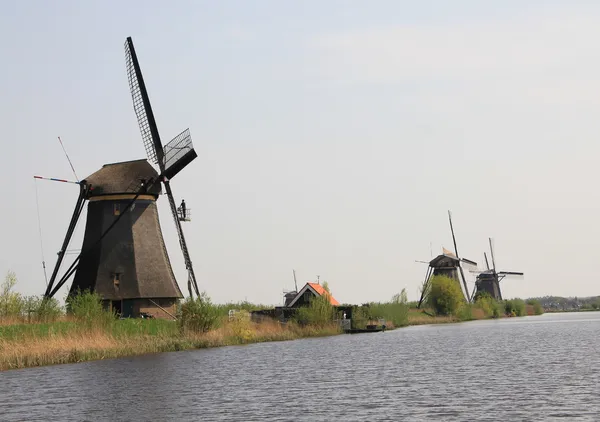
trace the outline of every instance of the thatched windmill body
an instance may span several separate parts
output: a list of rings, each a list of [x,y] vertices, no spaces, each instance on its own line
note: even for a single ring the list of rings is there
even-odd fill
[[[493,242],[491,238],[489,238],[489,242],[492,264],[492,268],[490,268],[487,255],[485,252],[484,255],[486,266],[486,270],[482,271],[470,271],[477,274],[473,296],[474,299],[479,293],[486,293],[496,300],[503,300],[500,285],[500,281],[507,277],[514,276],[521,277],[525,274],[523,272],[503,271],[497,272],[496,269],[495,257],[494,253]]]
[[[162,145],[131,37],[127,39],[125,44],[127,71],[134,108],[142,135],[143,143],[150,161],[158,166],[158,171],[145,159],[108,164],[83,180],[79,182],[80,193],[53,272],[45,292],[46,297],[53,297],[70,277],[75,274],[70,293],[87,290],[99,293],[107,306],[126,316],[137,316],[144,312],[161,317],[173,316],[175,303],[182,295],[174,275],[166,249],[158,216],[156,201],[162,192],[161,182],[164,187],[174,219],[188,274],[188,289],[190,296],[199,292],[181,224],[182,221],[189,221],[189,210],[177,209],[169,181],[198,156],[193,148],[189,130],[185,130],[166,145]],[[61,278],[57,280],[58,273],[66,251],[86,201],[88,202],[87,222],[81,252]]]
[[[448,211],[449,222],[454,246],[454,253],[442,247],[442,254],[437,256],[428,262],[428,267],[421,291],[421,296],[418,305],[419,309],[426,298],[429,291],[431,278],[439,275],[448,277],[455,280],[460,286],[467,301],[469,301],[470,297],[464,273],[463,266],[476,267],[477,263],[468,259],[459,257],[458,250],[451,217],[451,212]]]

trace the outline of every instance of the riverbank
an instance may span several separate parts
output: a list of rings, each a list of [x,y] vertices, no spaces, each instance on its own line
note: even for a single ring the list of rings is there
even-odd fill
[[[340,334],[340,329],[335,325],[320,327],[301,327],[296,324],[282,324],[267,321],[259,323],[247,321],[228,321],[218,328],[205,333],[181,333],[175,321],[136,319],[138,320],[118,320],[109,326],[91,326],[67,320],[46,324],[25,324],[0,326],[0,370],[79,362],[156,353],[274,341],[280,341]]]
[[[12,369],[89,361],[157,353],[286,340],[337,335],[343,333],[337,325],[319,326],[303,326],[293,323],[283,324],[273,321],[253,322],[247,319],[238,319],[223,322],[220,327],[205,333],[182,332],[175,321],[139,319],[116,320],[107,324],[87,324],[63,318],[62,320],[46,324],[41,323],[0,325],[0,371]],[[425,311],[410,308],[407,320],[407,326],[431,324],[455,323],[465,321],[453,316],[437,316]],[[488,318],[481,312],[473,312],[470,320],[484,319]]]

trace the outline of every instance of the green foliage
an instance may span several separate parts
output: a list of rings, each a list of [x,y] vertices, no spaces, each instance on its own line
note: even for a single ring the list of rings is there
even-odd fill
[[[405,288],[403,288],[400,293],[395,294],[390,302],[390,303],[397,304],[401,304],[408,305],[408,298],[407,293]]]
[[[129,337],[137,335],[143,335],[160,336],[158,335],[173,336],[179,334],[177,323],[176,321],[157,318],[150,319],[132,318],[127,318],[115,321],[111,328],[111,332],[115,337],[120,338]]]
[[[63,310],[59,302],[54,298],[41,298],[37,296],[27,296],[23,298],[23,318],[28,322],[37,322],[48,323],[56,321],[59,317],[63,315]]]
[[[354,306],[352,310],[351,329],[365,329],[368,322],[371,318],[370,313],[370,306]]]
[[[535,299],[530,299],[525,302],[529,305],[533,306],[535,316],[536,315],[540,315],[544,313],[543,308],[539,300]]]
[[[0,286],[0,318],[19,320],[26,322],[52,322],[62,315],[63,311],[58,301],[54,299],[43,299],[37,296],[23,296],[14,290],[18,280],[14,272],[9,271],[6,276],[4,281]]]
[[[88,326],[109,326],[115,319],[115,315],[104,308],[101,296],[97,293],[87,290],[83,291],[79,291],[75,294],[68,297],[67,300],[67,312],[75,318],[78,322],[83,323]]]
[[[394,327],[400,327],[408,325],[408,305],[401,303],[393,303],[374,303],[370,304],[370,312],[374,320],[383,319],[392,323]]]
[[[258,310],[272,308],[272,306],[258,304],[254,304],[247,301],[240,302],[231,302],[224,304],[216,304],[212,305],[217,309],[219,316],[226,317],[228,314],[229,310],[238,310],[250,312]]]
[[[446,276],[435,276],[431,278],[429,285],[429,291],[426,298],[427,304],[439,315],[456,315],[465,301],[462,291],[457,281]]]
[[[181,306],[181,314],[179,319],[180,329],[185,332],[189,331],[194,332],[206,332],[218,326],[220,321],[220,311],[218,307],[213,305],[209,297],[206,292],[202,292],[200,296],[195,299],[188,298]]]
[[[417,301],[409,301],[408,304],[409,308],[412,309],[418,309],[418,306],[419,302]]]
[[[506,315],[513,316],[522,316],[526,315],[525,302],[521,299],[513,299],[504,301],[504,311]]]
[[[465,302],[461,303],[458,308],[455,312],[454,315],[461,321],[469,321],[474,319],[473,316],[473,305]]]
[[[486,317],[499,318],[501,315],[501,308],[499,303],[495,300],[486,292],[478,292],[475,297],[475,306],[483,310]]]
[[[19,293],[12,291],[17,282],[16,274],[10,270],[6,275],[4,281],[0,286],[0,317],[13,318],[21,317],[23,308],[23,299]]]
[[[399,293],[394,295],[389,303],[370,303],[368,309],[370,319],[378,320],[379,319],[384,319],[391,322],[396,327],[400,327],[408,325],[408,312],[409,310],[407,294],[405,288]]]
[[[312,325],[321,326],[329,324],[335,319],[335,309],[331,304],[328,297],[322,295],[311,299],[308,306],[301,307],[298,309],[294,318],[300,325]]]

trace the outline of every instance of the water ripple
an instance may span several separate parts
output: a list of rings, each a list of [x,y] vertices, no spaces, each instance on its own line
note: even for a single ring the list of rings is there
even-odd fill
[[[419,421],[578,420],[587,421],[600,420],[598,377],[600,373],[600,313],[586,313],[415,327],[384,333],[353,335],[164,354],[4,372],[0,374],[0,421],[88,420],[93,421],[111,420],[310,421],[327,421],[338,419],[353,421]]]

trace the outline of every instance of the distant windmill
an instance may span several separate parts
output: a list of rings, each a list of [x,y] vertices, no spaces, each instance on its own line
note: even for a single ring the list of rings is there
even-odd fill
[[[182,295],[174,276],[163,238],[156,202],[161,192],[161,181],[164,186],[175,222],[180,244],[188,273],[188,288],[190,296],[199,292],[180,222],[189,220],[189,211],[182,207],[177,209],[169,181],[197,157],[188,129],[163,146],[161,141],[131,37],[127,39],[125,45],[127,73],[134,107],[146,152],[150,161],[157,165],[160,173],[145,159],[108,164],[78,183],[80,190],[75,209],[54,269],[44,296],[52,298],[71,276],[75,274],[69,294],[88,289],[99,294],[107,307],[125,316],[138,316],[144,313],[173,316],[176,302]],[[78,220],[86,202],[89,202],[85,232],[82,250],[62,277],[57,281],[58,272]]]
[[[478,293],[486,293],[496,300],[502,300],[502,296],[499,282],[508,276],[523,276],[524,272],[519,272],[503,271],[497,272],[496,268],[494,251],[492,238],[489,238],[489,242],[492,265],[491,270],[490,268],[487,255],[484,251],[484,256],[486,264],[486,271],[470,271],[473,273],[477,273],[475,287],[473,294],[474,299]]]
[[[296,275],[295,270],[294,268],[293,270],[293,276],[295,288],[295,290],[291,291],[284,290],[283,292],[284,296],[284,306],[288,306],[291,301],[296,297],[298,292]]]
[[[465,298],[469,301],[470,297],[462,265],[465,264],[469,266],[476,267],[477,263],[467,259],[459,257],[450,211],[448,211],[448,214],[455,252],[454,253],[442,247],[442,254],[432,259],[429,264],[423,285],[418,306],[420,308],[427,294],[430,287],[430,281],[433,276],[441,275],[446,276],[455,280],[460,284],[462,281],[462,287]]]

